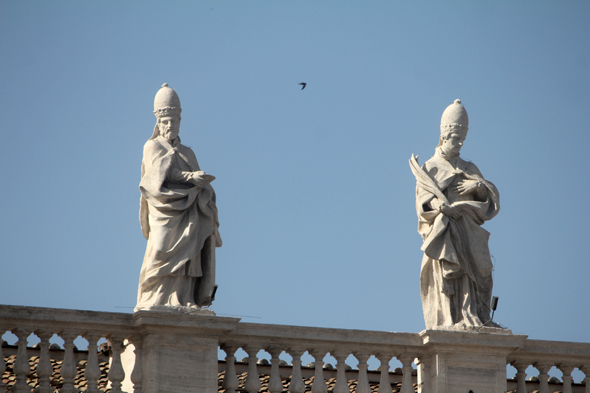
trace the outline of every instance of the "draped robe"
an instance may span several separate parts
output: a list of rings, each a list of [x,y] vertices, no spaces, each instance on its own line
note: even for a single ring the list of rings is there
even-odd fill
[[[209,184],[203,187],[194,185],[187,180],[188,173],[200,170],[196,157],[192,150],[180,143],[180,138],[176,138],[172,143],[156,134],[145,144],[142,165],[140,212],[140,221],[143,233],[148,241],[140,276],[137,310],[158,306],[186,306],[190,307],[210,305],[215,283],[215,247],[221,246],[221,239],[218,232],[218,222],[215,192]]]
[[[418,185],[417,190],[416,206],[419,219],[418,231],[424,240],[422,248],[424,252],[421,269],[421,294],[424,316],[427,329],[443,326],[479,326],[489,321],[492,286],[492,273],[493,267],[488,246],[489,233],[480,226],[499,212],[499,195],[495,185],[484,179],[475,164],[463,160],[458,156],[447,160],[438,148],[436,154],[429,160],[422,167],[436,183],[453,207],[460,209],[461,215],[459,219],[453,220],[437,210],[442,201]],[[477,180],[485,187],[485,191],[460,195],[454,188],[459,181],[468,180]]]

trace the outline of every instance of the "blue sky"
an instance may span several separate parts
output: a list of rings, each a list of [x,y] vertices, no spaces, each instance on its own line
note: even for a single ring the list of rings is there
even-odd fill
[[[590,3],[579,1],[508,2],[294,1],[56,2],[0,1],[0,68],[2,72],[3,152],[0,156],[2,280],[0,302],[6,304],[128,312],[135,306],[138,278],[146,243],[138,223],[139,182],[142,147],[154,129],[153,97],[164,81],[177,90],[184,108],[180,133],[183,143],[193,148],[203,170],[214,175],[224,245],[217,252],[219,290],[213,308],[219,315],[245,315],[248,322],[413,332],[424,329],[419,291],[420,246],[414,202],[415,182],[407,161],[414,152],[422,163],[431,156],[438,141],[440,116],[447,105],[460,97],[470,116],[470,131],[462,151],[501,192],[501,213],[484,227],[491,232],[490,247],[495,260],[494,295],[501,297],[495,319],[515,331],[536,339],[590,342],[590,264],[587,257],[590,181],[585,156],[589,148],[590,100]]]

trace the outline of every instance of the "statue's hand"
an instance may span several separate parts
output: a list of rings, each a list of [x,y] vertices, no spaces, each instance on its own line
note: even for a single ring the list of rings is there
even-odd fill
[[[457,208],[446,204],[444,204],[439,207],[440,212],[454,220],[458,219],[461,215],[461,211]]]
[[[191,182],[195,185],[203,187],[204,186],[210,183],[214,180],[215,180],[215,176],[204,173],[206,172],[200,171],[194,171],[192,177]]]
[[[456,189],[459,193],[459,195],[463,195],[478,191],[483,186],[481,182],[477,180],[466,180],[459,182],[456,187]]]

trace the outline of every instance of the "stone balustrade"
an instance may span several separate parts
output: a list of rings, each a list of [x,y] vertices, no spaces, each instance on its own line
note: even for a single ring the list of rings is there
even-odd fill
[[[98,359],[98,341],[104,337],[110,342],[112,351],[108,376],[111,386],[111,393],[122,393],[121,385],[125,377],[121,363],[121,353],[124,340],[133,340],[140,337],[133,325],[132,316],[127,314],[44,308],[0,305],[0,345],[3,333],[10,331],[18,338],[16,358],[13,368],[17,382],[11,387],[12,393],[31,393],[31,387],[27,383],[27,378],[31,371],[27,346],[29,337],[32,333],[40,340],[38,352],[39,360],[34,371],[39,380],[39,386],[35,389],[35,393],[52,393],[56,389],[49,385],[53,370],[50,351],[50,338],[56,334],[64,340],[60,372],[63,382],[60,393],[78,393],[73,382],[77,373],[75,347],[74,340],[81,336],[88,341],[87,361],[84,374],[87,381],[86,393],[99,393],[98,380],[101,376]],[[6,367],[0,346],[0,373],[4,372]]]
[[[549,370],[554,366],[563,373],[562,380],[563,385],[559,390],[563,393],[579,392],[590,393],[590,343],[584,343],[567,342],[557,341],[530,340],[525,341],[524,346],[509,355],[508,361],[517,371],[516,378],[517,382],[516,393],[527,393],[527,380],[526,369],[530,366],[535,367],[538,371],[538,387],[539,393],[549,393],[553,392],[549,385]],[[578,389],[574,392],[572,385],[572,371],[577,368],[585,374],[584,380],[585,384],[584,390]]]
[[[412,377],[412,361],[422,355],[422,341],[418,334],[303,327],[293,326],[241,323],[229,334],[220,338],[221,347],[226,353],[226,370],[223,386],[227,393],[235,393],[238,385],[235,367],[235,351],[241,347],[248,355],[248,377],[244,388],[250,393],[258,392],[261,386],[257,366],[257,355],[262,349],[270,355],[271,370],[268,390],[272,393],[282,392],[283,388],[279,369],[280,355],[284,352],[292,357],[292,373],[288,390],[291,393],[302,393],[306,390],[303,382],[301,368],[301,356],[307,351],[314,359],[315,371],[311,393],[327,393],[327,388],[324,373],[324,358],[328,353],[336,359],[336,382],[333,393],[351,393],[347,381],[345,360],[352,354],[358,361],[358,378],[356,393],[370,393],[369,383],[367,375],[367,361],[373,354],[380,362],[380,376],[379,393],[392,392],[389,370],[389,363],[394,356],[403,364],[401,393],[409,393],[414,392]]]
[[[63,380],[59,393],[79,393],[73,381],[77,373],[76,364],[81,358],[86,357],[84,376],[88,393],[97,393],[100,374],[97,344],[101,338],[109,340],[111,349],[108,376],[111,392],[151,393],[167,390],[178,392],[191,391],[212,393],[218,389],[218,366],[225,364],[222,388],[228,393],[236,393],[239,389],[237,369],[247,368],[247,377],[243,389],[250,393],[258,392],[261,388],[259,358],[270,358],[270,366],[263,366],[270,393],[284,392],[285,372],[289,373],[288,393],[328,393],[324,360],[328,354],[336,360],[335,380],[329,391],[336,393],[352,393],[347,380],[354,379],[355,393],[370,393],[376,374],[367,372],[369,357],[374,356],[380,363],[378,393],[392,393],[392,378],[401,383],[400,393],[419,391],[426,393],[448,392],[454,381],[441,370],[463,370],[504,382],[492,390],[480,387],[473,392],[496,392],[514,390],[518,393],[530,392],[538,387],[539,393],[549,393],[558,390],[564,393],[590,393],[590,344],[533,340],[521,335],[466,332],[425,331],[420,333],[402,333],[243,323],[239,319],[202,315],[156,313],[143,311],[133,314],[98,312],[0,305],[0,335],[10,330],[17,338],[16,347],[5,348],[17,357],[11,367],[17,380],[10,390],[15,393],[30,393],[32,388],[26,380],[34,370],[39,382],[34,393],[53,393],[56,389],[49,384],[53,371],[51,360],[58,356],[61,360],[60,374]],[[558,385],[549,382],[548,371],[554,366],[563,372],[563,382]],[[55,333],[64,340],[63,351],[50,351],[50,339]],[[572,383],[571,373],[576,368],[585,373],[585,385]],[[88,350],[82,354],[75,349],[74,342],[80,336],[88,341]],[[505,369],[507,362],[517,369],[516,381],[507,381]],[[531,365],[539,371],[538,382],[528,381],[525,371]],[[389,363],[394,358],[401,362],[401,375],[389,373]],[[302,357],[307,352],[314,360],[312,369],[302,367]],[[352,355],[359,362],[355,370],[347,371],[346,359]],[[32,333],[41,341],[34,350],[27,346],[27,340]],[[247,355],[247,365],[236,361],[236,351],[241,348]],[[282,354],[287,354],[293,359],[288,369],[280,366]],[[29,360],[33,353],[40,358],[33,371]],[[0,374],[5,371],[4,355],[0,346]],[[225,362],[218,363],[218,347],[226,353]],[[307,389],[303,380],[313,373],[312,387]],[[493,369],[481,358],[500,360]],[[417,364],[418,376],[413,368],[412,363]],[[447,356],[444,364],[438,360]]]

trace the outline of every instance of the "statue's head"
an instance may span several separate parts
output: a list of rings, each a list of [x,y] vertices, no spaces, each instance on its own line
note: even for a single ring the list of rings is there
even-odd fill
[[[165,83],[164,83],[156,95],[154,101],[154,113],[157,119],[157,123],[152,138],[160,135],[171,141],[172,141],[178,137],[181,118],[180,115],[182,111],[179,98],[176,92]]]
[[[158,118],[157,126],[159,130],[159,134],[166,139],[171,142],[175,140],[179,136],[180,117],[176,116],[166,116],[164,117]]]
[[[467,113],[460,100],[456,99],[453,104],[448,106],[443,113],[440,127],[441,133],[438,146],[440,147],[444,153],[450,156],[454,156],[458,154],[467,135],[469,122]]]

